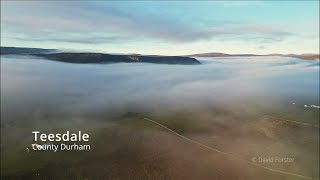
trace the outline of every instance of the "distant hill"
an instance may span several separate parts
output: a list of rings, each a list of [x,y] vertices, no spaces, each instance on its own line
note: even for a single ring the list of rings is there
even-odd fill
[[[292,57],[307,60],[315,60],[319,59],[319,54],[300,54],[302,55],[296,54],[269,54],[265,55],[249,54],[229,54],[214,52],[210,52],[212,53],[204,53],[196,54],[186,55],[189,57],[236,57],[243,56],[241,57],[252,56],[277,56],[288,57]]]
[[[196,54],[186,55],[189,57],[226,57],[241,56],[260,56],[262,55],[250,54],[232,54],[220,53],[216,52],[212,52],[210,53],[204,53]]]
[[[186,55],[190,57],[190,56],[193,57],[224,57],[233,56],[229,54],[219,53],[213,52],[211,53],[206,53],[198,54]]]
[[[299,55],[289,56],[291,57],[295,57],[300,59],[309,60],[319,60],[320,58],[320,54],[314,54],[310,55]]]

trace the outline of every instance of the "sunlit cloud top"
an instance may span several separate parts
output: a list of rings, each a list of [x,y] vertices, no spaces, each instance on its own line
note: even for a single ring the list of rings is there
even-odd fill
[[[1,46],[35,47],[65,49],[72,49],[116,53],[132,53],[178,55],[208,52],[241,53],[257,53],[261,54],[276,53],[319,53],[319,1],[297,1],[285,2],[265,1],[193,2],[151,2],[137,1],[133,2],[95,1],[70,1],[66,2],[58,1],[1,1]]]

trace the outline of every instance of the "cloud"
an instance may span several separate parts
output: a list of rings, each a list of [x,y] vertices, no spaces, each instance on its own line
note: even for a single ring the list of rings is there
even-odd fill
[[[6,2],[3,3],[2,24],[4,29],[8,29],[16,35],[24,34],[25,38],[17,37],[10,37],[18,40],[33,41],[52,41],[89,44],[96,43],[104,44],[102,43],[124,42],[131,39],[147,39],[164,42],[175,43],[185,43],[204,40],[209,40],[215,37],[220,37],[237,36],[242,35],[250,37],[258,35],[267,38],[275,36],[282,37],[288,36],[293,34],[281,30],[274,25],[244,24],[232,21],[229,21],[223,26],[218,25],[225,23],[215,19],[212,24],[201,25],[197,22],[183,20],[183,17],[171,16],[163,16],[160,11],[155,12],[143,11],[139,11],[141,9],[124,7],[112,2],[103,4],[97,4],[86,2],[44,2]],[[79,36],[70,36],[70,34],[82,34],[83,37]],[[96,37],[95,33],[100,35]]]
[[[236,7],[253,6],[265,6],[266,4],[262,1],[216,1],[212,2],[218,5],[221,5],[225,7]]]
[[[54,42],[74,43],[77,44],[98,44],[117,43],[122,43],[127,42],[131,40],[124,36],[108,36],[98,35],[100,36],[94,35],[89,35],[89,37],[81,35],[74,36],[74,34],[71,35],[65,34],[61,36],[63,37],[51,36],[45,36],[35,37],[31,36],[15,37],[11,37],[17,40],[24,41],[43,42],[43,41]]]

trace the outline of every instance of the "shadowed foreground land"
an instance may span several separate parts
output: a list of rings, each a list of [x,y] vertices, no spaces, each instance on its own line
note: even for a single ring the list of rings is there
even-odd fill
[[[209,122],[204,119],[196,121],[189,115],[178,114],[174,115],[158,116],[153,119],[180,134],[206,145],[224,152],[236,155],[244,161],[208,149],[186,140],[178,136],[164,128],[145,119],[144,115],[136,113],[127,113],[120,119],[109,122],[99,123],[95,126],[90,126],[82,129],[92,134],[91,140],[92,151],[86,152],[33,152],[27,153],[20,149],[16,152],[8,153],[2,162],[11,161],[1,168],[2,179],[81,179],[85,178],[92,179],[258,179],[306,179],[297,176],[274,172],[253,165],[245,161],[251,161],[255,157],[291,157],[295,159],[292,163],[260,162],[255,163],[270,168],[314,178],[319,178],[319,157],[318,153],[319,147],[314,145],[318,142],[319,127],[304,125],[269,116],[253,117],[240,117],[232,120],[233,116],[224,116],[229,123],[222,123],[221,118],[224,114],[221,112]],[[11,158],[17,158],[14,163]]]

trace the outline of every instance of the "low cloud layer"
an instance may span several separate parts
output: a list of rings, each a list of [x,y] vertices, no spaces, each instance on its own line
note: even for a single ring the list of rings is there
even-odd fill
[[[231,109],[240,112],[249,113],[257,108],[267,109],[281,106],[292,105],[292,102],[308,104],[315,104],[319,98],[319,79],[318,75],[319,65],[309,61],[294,60],[289,58],[275,57],[264,58],[260,57],[244,58],[223,58],[214,61],[208,60],[202,61],[203,65],[193,66],[146,64],[128,64],[124,63],[103,65],[77,65],[36,59],[32,60],[19,57],[2,58],[1,66],[1,96],[2,112],[4,116],[16,116],[29,117],[43,115],[47,113],[60,114],[77,114],[82,117],[87,113],[102,113],[106,115],[111,115],[117,112],[121,114],[133,110],[148,112],[162,112],[199,110],[204,111],[211,108]]]

